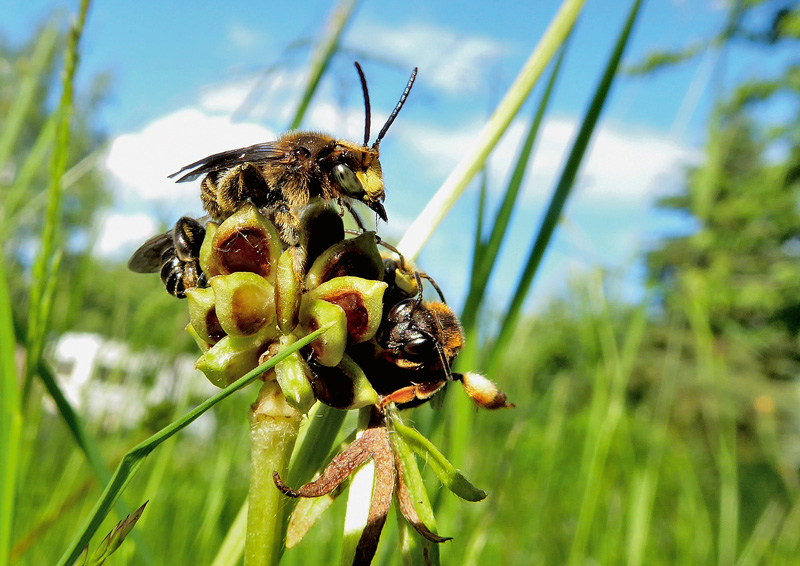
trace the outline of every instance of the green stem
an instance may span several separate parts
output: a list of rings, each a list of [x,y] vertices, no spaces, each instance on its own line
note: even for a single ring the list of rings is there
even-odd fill
[[[251,458],[251,474],[244,562],[246,566],[270,566],[279,564],[281,555],[283,515],[286,505],[285,497],[276,487],[272,478],[275,470],[283,477],[287,476],[289,462],[301,424],[301,414],[287,403],[276,382],[270,381],[262,387],[257,402],[252,405],[250,414]]]

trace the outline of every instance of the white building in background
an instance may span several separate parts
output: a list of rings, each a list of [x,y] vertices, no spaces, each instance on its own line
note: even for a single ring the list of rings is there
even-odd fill
[[[137,428],[151,409],[168,403],[179,406],[185,405],[187,410],[219,391],[194,366],[196,358],[189,355],[167,356],[155,350],[135,353],[124,343],[108,339],[97,334],[81,333],[65,333],[53,344],[50,356],[54,363],[56,377],[68,399],[80,414],[90,422],[99,423],[106,429]],[[212,413],[207,413],[187,428],[187,432],[202,435],[213,433],[216,423]]]

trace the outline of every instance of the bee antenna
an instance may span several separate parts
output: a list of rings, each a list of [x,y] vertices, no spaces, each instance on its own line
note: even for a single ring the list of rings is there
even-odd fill
[[[364,146],[367,146],[370,138],[371,122],[371,113],[369,96],[366,79],[360,64],[357,61],[354,63],[360,78],[364,98],[365,108],[365,123],[364,142]]]
[[[415,271],[414,273],[418,287],[418,296],[415,303],[415,309],[421,305],[423,298],[423,289],[422,282],[420,277],[419,272]]]
[[[434,339],[434,344],[435,342],[437,352],[440,358],[447,381],[454,381],[453,375],[451,371],[450,365],[446,358],[442,347],[440,343]]]
[[[446,300],[443,293],[441,289],[433,278],[425,273],[422,273],[419,275],[429,281],[437,292],[442,301],[442,303],[446,304]]]
[[[384,125],[381,130],[373,145],[373,149],[378,149],[380,143],[402,107],[403,106],[410,91],[414,83],[418,71],[418,67],[415,67],[409,79],[402,95],[399,101]]]

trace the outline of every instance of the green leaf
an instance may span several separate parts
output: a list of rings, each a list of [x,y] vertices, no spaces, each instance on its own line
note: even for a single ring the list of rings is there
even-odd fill
[[[70,122],[73,104],[74,77],[79,59],[79,42],[82,35],[90,2],[86,0],[82,0],[77,20],[71,28],[65,58],[65,67],[62,79],[62,92],[57,111],[58,118],[55,143],[51,156],[49,176],[48,197],[39,250],[32,269],[32,280],[28,316],[28,329],[26,375],[23,387],[23,400],[27,399],[35,369],[42,354],[49,316],[51,299],[59,264],[57,250],[61,210],[62,178],[66,169],[70,138]]]
[[[513,299],[501,324],[501,328],[496,341],[497,347],[492,351],[487,364],[487,370],[490,375],[505,351],[520,315],[523,304],[566,202],[569,197],[586,151],[608,96],[641,5],[641,0],[636,0],[630,10],[627,21],[620,34],[579,130],[532,247],[526,264],[515,291],[512,295]]]
[[[471,150],[467,151],[461,160],[419,216],[414,220],[397,246],[398,250],[408,259],[414,259],[432,234],[478,172],[483,168],[490,153],[495,147],[544,71],[552,57],[568,36],[584,4],[584,0],[564,0],[559,11],[526,62],[515,80],[483,129]]]
[[[339,47],[339,40],[346,27],[352,19],[352,14],[357,4],[357,0],[341,0],[329,20],[326,34],[314,55],[308,79],[301,99],[290,126],[290,130],[299,128],[322,77]]]
[[[58,565],[72,564],[79,554],[79,550],[87,544],[107,514],[111,506],[119,497],[143,463],[146,456],[162,443],[187,426],[215,405],[249,384],[266,371],[270,370],[281,361],[308,344],[326,331],[328,327],[323,327],[304,337],[251,371],[229,386],[199,405],[194,409],[161,430],[126,453],[80,531],[59,561]]]
[[[13,318],[3,262],[0,260],[0,447],[0,520],[0,524],[11,526],[14,522],[14,503],[20,455],[19,451],[22,425],[20,385],[16,367],[16,343],[13,326]],[[10,550],[11,528],[1,528],[0,533],[0,564],[5,564]]]
[[[467,501],[479,501],[485,498],[487,494],[470,483],[438,450],[431,442],[420,433],[412,428],[405,425],[396,420],[391,420],[390,425],[393,430],[402,437],[405,442],[429,465],[441,483],[457,496]]]
[[[433,510],[415,458],[411,448],[402,435],[395,434],[391,436],[392,444],[403,468],[404,480],[419,517],[428,529],[434,532],[436,531],[436,522]],[[426,564],[430,566],[439,566],[439,550],[437,544],[432,544],[422,538],[408,523],[399,511],[397,516],[400,523],[402,536],[406,538],[406,542],[402,546],[404,564]],[[427,563],[422,549],[423,545],[429,545],[428,561]],[[395,414],[390,418],[394,423],[398,423],[399,415]]]
[[[489,239],[480,248],[480,254],[476,253],[473,259],[473,271],[470,288],[462,314],[462,323],[468,336],[474,327],[489,279],[492,273],[515,206],[518,199],[527,168],[531,160],[530,157],[565,55],[569,36],[562,47],[541,100],[531,121],[529,129],[517,159],[514,171],[505,192],[502,203],[496,214]],[[486,190],[482,186],[482,194]]]

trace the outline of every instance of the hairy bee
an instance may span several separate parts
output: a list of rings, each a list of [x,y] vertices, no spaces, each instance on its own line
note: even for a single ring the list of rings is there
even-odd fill
[[[300,248],[301,230],[300,214],[311,199],[318,198],[338,202],[342,209],[350,212],[358,224],[363,227],[351,201],[361,201],[386,222],[387,216],[382,203],[385,197],[383,176],[379,158],[379,147],[381,142],[406,100],[416,78],[417,68],[413,71],[397,104],[370,147],[371,111],[366,80],[360,65],[356,62],[365,101],[365,131],[363,145],[315,132],[290,132],[282,135],[276,140],[211,155],[184,167],[169,178],[178,177],[177,182],[189,182],[205,175],[201,183],[201,200],[211,219],[220,222],[235,212],[244,202],[251,202],[278,227],[282,241],[286,247],[294,247],[295,271],[302,272],[305,266],[305,250]],[[135,252],[128,263],[131,270],[144,273],[160,271],[169,292],[181,299],[186,289],[202,279],[197,254],[191,258],[170,248],[175,235],[183,232],[177,224],[173,230],[150,239]]]
[[[129,259],[128,267],[132,272],[143,273],[160,272],[161,279],[169,293],[179,298],[184,298],[186,289],[205,285],[205,277],[199,265],[200,250],[206,231],[202,222],[207,218],[198,220],[188,217],[182,217],[170,231],[153,237],[146,241]]]
[[[450,381],[462,381],[465,392],[477,405],[489,409],[510,407],[505,394],[484,376],[473,372],[460,373],[452,372],[451,367],[465,343],[464,333],[457,315],[447,305],[441,290],[431,277],[415,269],[395,250],[400,259],[384,258],[384,281],[389,284],[383,298],[387,307],[375,341],[355,352],[354,357],[361,364],[375,389],[381,396],[381,407],[394,402],[401,408],[410,408],[427,402]],[[442,301],[423,301],[422,278],[429,279]],[[402,297],[395,304],[389,303],[387,297]]]
[[[464,344],[464,334],[457,316],[444,302],[423,301],[421,274],[414,270],[413,277],[417,292],[415,297],[404,298],[387,310],[376,340],[382,350],[379,356],[381,369],[375,374],[374,385],[383,396],[382,405],[394,402],[402,406],[414,406],[428,400],[448,382],[454,379],[451,366]],[[407,274],[385,259],[385,267],[394,268],[395,277]],[[390,283],[389,289],[397,288],[396,284]]]
[[[299,212],[314,198],[338,201],[347,209],[352,201],[361,201],[386,222],[387,216],[382,203],[385,197],[383,176],[379,158],[379,145],[405,102],[416,77],[417,69],[413,71],[398,103],[382,128],[374,143],[370,147],[370,106],[366,80],[360,66],[356,63],[365,100],[365,131],[363,145],[316,132],[295,131],[283,134],[276,140],[211,155],[184,167],[169,177],[177,177],[177,182],[192,181],[204,175],[201,185],[201,197],[204,208],[216,222],[235,213],[243,202],[250,201],[279,228],[283,242],[288,246],[298,246],[300,234]]]

